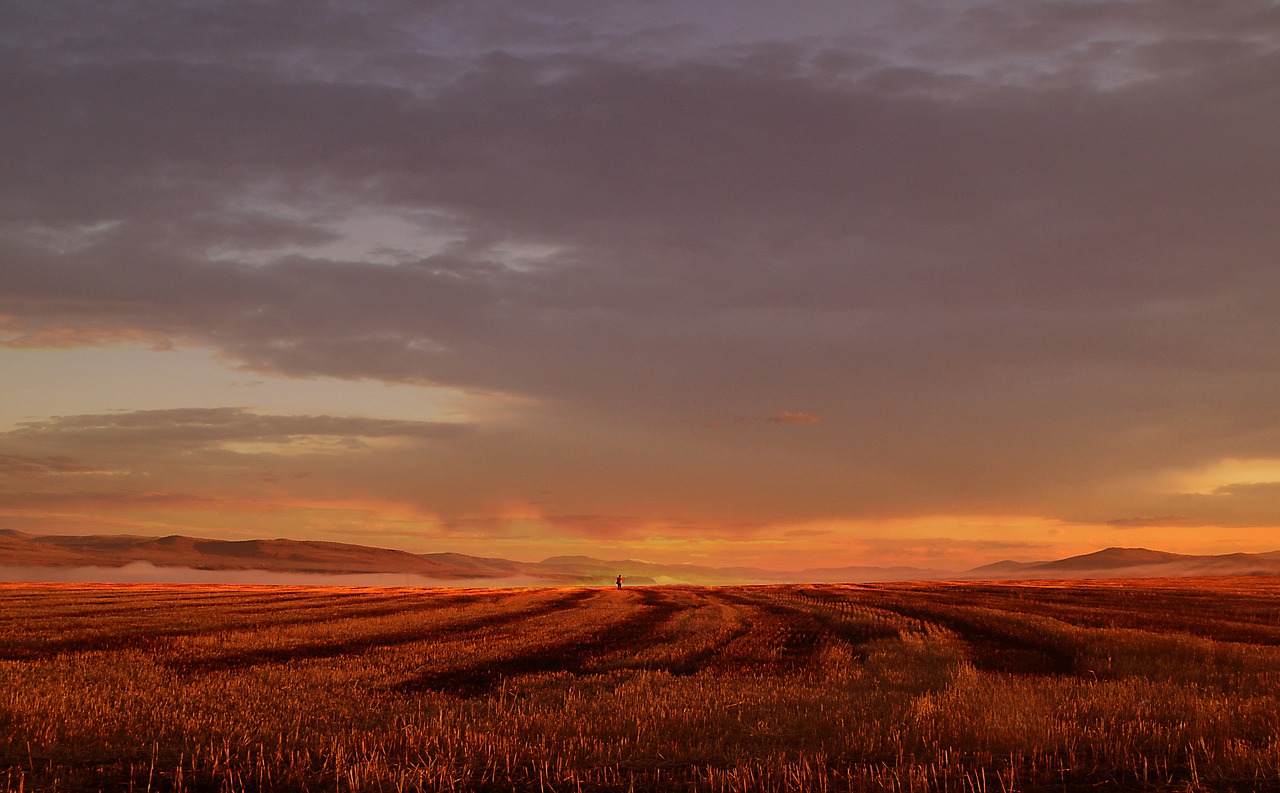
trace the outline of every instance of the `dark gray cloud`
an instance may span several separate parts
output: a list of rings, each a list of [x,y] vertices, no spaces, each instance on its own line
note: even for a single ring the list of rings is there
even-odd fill
[[[749,4],[733,26],[709,10],[565,3],[521,13],[492,4],[330,4],[322,8],[232,3],[11,4],[0,18],[0,147],[0,313],[18,344],[57,334],[138,335],[209,346],[260,371],[433,383],[537,397],[547,413],[679,433],[733,416],[822,415],[824,424],[780,452],[853,481],[834,498],[845,509],[915,493],[928,508],[971,508],[997,497],[1062,509],[1103,480],[1224,457],[1280,457],[1280,328],[1276,326],[1280,129],[1280,14],[1271,3],[969,3],[919,19],[889,7],[851,13],[813,3],[777,34],[763,5]],[[285,418],[234,412],[149,433],[291,436]],[[419,241],[380,240],[374,218],[393,218],[423,230]],[[19,432],[131,433],[132,427],[50,425]]]

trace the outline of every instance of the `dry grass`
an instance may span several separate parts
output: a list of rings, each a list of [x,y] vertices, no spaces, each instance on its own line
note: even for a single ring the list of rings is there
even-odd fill
[[[1222,580],[1036,585],[1010,584],[495,590],[3,585],[0,593],[0,783],[6,790],[709,790],[1080,790],[1097,787],[1166,790],[1280,790],[1280,581]]]

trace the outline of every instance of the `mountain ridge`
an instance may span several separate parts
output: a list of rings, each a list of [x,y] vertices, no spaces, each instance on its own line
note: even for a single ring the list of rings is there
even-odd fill
[[[204,573],[261,573],[267,575],[352,576],[396,575],[446,585],[512,582],[552,585],[608,584],[619,574],[630,584],[679,583],[706,584],[820,583],[987,579],[1000,580],[1073,578],[1280,575],[1280,552],[1191,555],[1140,548],[1113,547],[1062,559],[1025,562],[1004,560],[966,570],[944,570],[908,567],[850,566],[784,571],[745,566],[721,567],[683,563],[664,564],[632,560],[605,560],[587,556],[552,556],[535,563],[449,552],[419,553],[335,541],[278,539],[225,540],[177,535],[158,537],[138,535],[40,535],[0,528],[0,580],[37,580],[42,571],[59,574],[61,581],[78,571],[123,570],[134,564],[162,571],[189,570]]]

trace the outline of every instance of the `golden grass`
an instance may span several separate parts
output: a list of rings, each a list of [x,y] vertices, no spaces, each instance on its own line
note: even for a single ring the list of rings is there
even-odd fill
[[[1280,789],[1280,582],[1260,579],[1037,586],[1012,584],[497,590],[0,585],[0,785],[6,790],[294,791],[299,790],[692,790],[719,791],[893,790]]]

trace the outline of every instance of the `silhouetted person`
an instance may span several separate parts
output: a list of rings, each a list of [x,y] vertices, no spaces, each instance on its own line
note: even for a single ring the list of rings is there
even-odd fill
[[[616,583],[618,590],[622,589],[623,583],[623,576],[619,574],[616,579]]]

